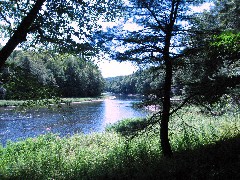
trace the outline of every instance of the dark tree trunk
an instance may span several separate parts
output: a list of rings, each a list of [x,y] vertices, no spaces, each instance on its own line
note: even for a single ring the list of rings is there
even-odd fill
[[[4,65],[7,59],[18,45],[23,42],[26,41],[27,34],[28,34],[31,28],[31,27],[35,20],[42,6],[46,0],[37,0],[33,7],[28,14],[22,21],[13,35],[2,49],[1,48],[0,55],[0,68]]]
[[[166,71],[164,87],[164,93],[163,108],[162,117],[160,125],[160,131],[161,145],[163,153],[163,155],[167,157],[171,157],[173,155],[170,144],[169,140],[168,131],[168,126],[170,115],[170,109],[171,105],[170,100],[171,87],[172,75],[172,65],[170,60],[169,59],[166,63]]]
[[[165,71],[166,71],[165,77],[164,88],[164,92],[163,97],[164,95],[163,103],[163,107],[162,116],[160,124],[160,135],[162,151],[164,156],[166,157],[170,157],[173,155],[169,140],[168,131],[169,131],[168,126],[170,115],[171,102],[170,101],[171,88],[172,80],[172,64],[169,55],[170,39],[171,39],[170,35],[167,39],[166,37],[165,48],[164,59],[166,67]]]
[[[172,1],[171,12],[169,18],[169,22],[165,27],[165,39],[163,53],[163,58],[165,65],[165,72],[166,72],[165,76],[165,80],[163,90],[164,88],[163,101],[163,106],[162,117],[160,123],[160,135],[162,151],[164,156],[167,157],[172,157],[173,153],[171,147],[168,134],[169,134],[169,129],[168,125],[170,117],[170,112],[171,104],[170,100],[172,81],[173,72],[172,67],[172,63],[170,55],[170,48],[173,29],[177,15],[180,2],[180,0],[174,0]]]

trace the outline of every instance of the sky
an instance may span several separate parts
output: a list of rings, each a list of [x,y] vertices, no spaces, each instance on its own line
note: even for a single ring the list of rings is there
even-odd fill
[[[104,78],[109,77],[113,77],[117,76],[128,75],[133,73],[137,71],[138,67],[130,62],[122,62],[122,63],[115,61],[110,61],[104,60],[98,64],[99,68],[101,71]],[[192,7],[193,11],[197,12],[201,12],[204,10],[209,10],[212,5],[213,7],[213,4],[211,3],[206,3],[202,5],[197,7]],[[130,23],[125,24],[124,27],[125,30],[136,30],[140,29],[140,27],[133,23],[131,19],[129,22]],[[107,24],[102,24],[103,28],[106,28],[107,26],[111,27],[117,24],[115,23],[105,23]]]
[[[126,75],[132,74],[133,73],[137,71],[138,67],[130,62],[120,62],[122,63],[112,60],[102,60],[96,64],[99,66],[100,71],[101,71],[104,78],[111,77]],[[124,25],[123,29],[126,30],[137,30],[142,28],[138,26],[132,22],[132,19],[131,19]],[[213,4],[209,3],[205,3],[205,4],[199,7],[193,7],[193,10],[199,12],[203,10],[204,9],[209,10],[210,8]],[[108,23],[102,23],[103,28],[110,27],[111,27],[117,24],[115,23],[112,22]],[[6,42],[1,41],[2,38],[0,38],[0,42],[3,46]]]
[[[123,62],[119,62],[114,60],[110,60],[110,59],[108,60],[100,60],[102,61],[97,63],[97,64],[102,73],[102,74],[104,78],[111,77],[128,75],[132,74],[138,70],[138,69],[137,65],[128,61]],[[134,23],[132,19],[131,19],[127,22],[129,23],[124,24],[123,29],[124,30],[136,31],[140,29],[141,29],[141,27]],[[101,22],[101,25],[103,30],[107,28],[108,27],[112,27],[118,24],[114,22]],[[120,23],[121,25],[121,22]]]
[[[105,60],[100,61],[102,62],[97,63],[98,66],[100,70],[101,71],[104,78],[111,77],[127,75],[129,75],[137,71],[138,67],[130,62],[118,62],[113,60],[109,61]]]

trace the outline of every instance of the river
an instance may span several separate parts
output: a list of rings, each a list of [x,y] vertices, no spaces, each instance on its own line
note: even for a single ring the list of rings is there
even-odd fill
[[[51,132],[52,133],[56,133],[61,136],[72,135],[76,133],[83,133],[87,134],[93,132],[99,132],[104,131],[107,124],[114,123],[125,118],[142,117],[147,117],[148,112],[138,109],[132,107],[132,103],[140,100],[130,97],[123,97],[119,96],[114,99],[106,99],[102,101],[85,102],[77,104],[73,104],[70,106],[66,106],[66,105],[59,109],[49,109],[45,108],[37,109],[30,109],[24,112],[19,112],[14,109],[10,108],[0,108],[0,141],[2,145],[5,145],[8,140],[13,141],[17,141],[25,139],[29,137],[34,137]]]

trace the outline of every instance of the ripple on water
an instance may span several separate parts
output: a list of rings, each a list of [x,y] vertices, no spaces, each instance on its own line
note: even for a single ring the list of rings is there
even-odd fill
[[[17,141],[19,138],[24,139],[28,137],[35,137],[39,135],[48,133],[50,132],[59,134],[60,136],[64,136],[71,135],[75,133],[90,133],[94,131],[103,131],[105,127],[108,123],[113,123],[124,118],[140,117],[144,117],[148,114],[146,112],[132,108],[131,103],[136,101],[123,100],[117,99],[108,99],[103,101],[83,103],[77,104],[72,105],[71,108],[67,107],[56,110],[44,109],[33,110],[29,110],[26,112],[16,112],[15,110],[11,110],[3,111],[1,108],[0,119],[0,140],[2,144],[5,144],[7,140]]]

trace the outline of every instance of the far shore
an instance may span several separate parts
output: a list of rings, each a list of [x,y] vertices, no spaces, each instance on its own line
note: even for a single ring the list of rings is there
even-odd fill
[[[32,100],[0,100],[0,107],[14,108],[16,107],[27,106],[31,107],[32,106],[46,106],[63,105],[78,104],[88,102],[92,102],[103,101],[106,99],[115,99],[116,97],[111,95],[105,94],[102,95],[97,97],[92,97],[74,98],[62,98],[50,99]]]

